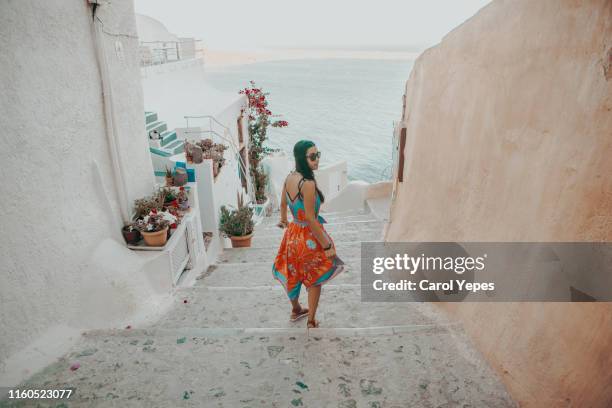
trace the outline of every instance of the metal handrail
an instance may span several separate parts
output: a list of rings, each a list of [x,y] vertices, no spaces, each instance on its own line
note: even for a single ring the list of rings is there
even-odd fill
[[[176,41],[139,41],[140,46],[148,49],[150,53],[150,60],[146,59],[145,60],[141,54],[141,65],[144,66],[157,65],[189,59],[193,57],[185,57],[182,53],[180,48],[182,44],[194,44],[194,57],[198,50],[195,48],[195,44],[202,41],[194,38],[192,39],[187,39]],[[175,55],[170,55],[175,53],[176,59],[170,58]]]
[[[190,129],[189,123],[189,119],[209,119],[209,130],[200,130],[192,131],[186,130],[184,134],[193,133],[211,133],[228,142],[235,155],[237,155],[242,173],[247,183],[253,194],[253,198],[249,193],[249,199],[248,203],[252,203],[257,204],[255,197],[255,187],[250,177],[248,176],[247,171],[248,167],[246,163],[243,159],[238,148],[234,143],[233,139],[229,139],[222,135],[212,129],[212,121],[213,121],[223,128],[233,137],[231,129],[220,122],[213,116],[209,115],[191,115],[183,117],[186,119],[186,129]]]

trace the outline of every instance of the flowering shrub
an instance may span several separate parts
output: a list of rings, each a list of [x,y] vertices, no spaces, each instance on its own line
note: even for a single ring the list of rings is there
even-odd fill
[[[251,175],[255,185],[257,202],[263,202],[265,199],[264,188],[265,190],[266,177],[260,166],[261,160],[267,155],[280,149],[273,149],[263,145],[267,138],[267,130],[268,126],[280,128],[287,127],[289,122],[282,120],[274,120],[270,119],[280,115],[273,115],[268,106],[268,102],[265,97],[270,94],[264,92],[260,87],[256,87],[255,81],[250,81],[250,86],[239,91],[240,94],[245,94],[248,98],[248,106],[247,110],[248,118],[249,144],[249,161],[251,164]]]

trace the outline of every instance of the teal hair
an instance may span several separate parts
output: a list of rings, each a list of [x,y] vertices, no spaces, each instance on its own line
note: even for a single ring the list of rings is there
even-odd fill
[[[300,173],[305,179],[309,180],[313,180],[315,183],[315,188],[320,197],[322,203],[324,201],[324,196],[317,186],[314,174],[312,170],[309,166],[307,161],[306,154],[307,150],[315,145],[315,143],[309,140],[299,140],[294,146],[293,151],[295,162],[296,167],[296,171]]]

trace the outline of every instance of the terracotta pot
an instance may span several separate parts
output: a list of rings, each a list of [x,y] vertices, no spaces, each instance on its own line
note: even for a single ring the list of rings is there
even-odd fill
[[[251,239],[253,234],[252,233],[244,236],[230,236],[233,248],[244,247],[250,247],[251,245]]]
[[[173,178],[174,183],[174,187],[175,186],[179,187],[185,185],[187,182],[188,177],[187,174],[186,169],[182,168],[177,168],[175,172],[174,179]]]
[[[166,244],[168,236],[168,227],[163,228],[165,229],[155,232],[141,232],[145,242],[149,246],[153,246],[158,247],[163,246]]]
[[[123,236],[127,244],[133,245],[140,241],[142,237],[139,231],[135,229],[131,231],[129,231],[124,228],[122,231]]]
[[[184,147],[185,154],[186,158],[186,160],[188,163],[192,163],[192,150],[194,145],[188,142],[185,142]]]

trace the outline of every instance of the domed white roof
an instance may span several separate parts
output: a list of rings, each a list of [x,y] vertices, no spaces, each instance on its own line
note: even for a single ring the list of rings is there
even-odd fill
[[[162,42],[173,42],[178,41],[177,36],[169,32],[165,26],[159,21],[151,17],[139,14],[136,14],[136,23],[138,35],[141,42],[153,42],[157,41]]]

